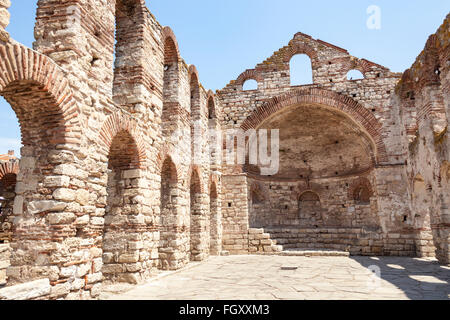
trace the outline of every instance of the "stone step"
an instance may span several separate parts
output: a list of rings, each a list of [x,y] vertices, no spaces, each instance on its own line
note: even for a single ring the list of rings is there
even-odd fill
[[[286,248],[281,252],[280,251],[279,255],[286,256],[334,256],[350,257],[350,253],[345,251],[341,251],[325,249],[304,249],[298,248],[286,249]]]

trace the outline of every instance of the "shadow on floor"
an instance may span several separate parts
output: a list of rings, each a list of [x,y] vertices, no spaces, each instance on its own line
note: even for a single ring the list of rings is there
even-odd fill
[[[373,270],[379,270],[382,279],[391,283],[404,292],[409,299],[418,300],[422,299],[427,300],[449,300],[450,288],[450,268],[439,264],[436,260],[430,260],[407,257],[373,257],[351,256],[350,258],[367,268]]]

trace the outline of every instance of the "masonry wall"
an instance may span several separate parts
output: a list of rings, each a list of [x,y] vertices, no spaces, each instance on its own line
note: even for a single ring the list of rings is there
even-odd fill
[[[248,253],[249,240],[248,235],[249,224],[248,207],[248,202],[247,177],[244,175],[235,175],[231,176],[225,175],[222,178],[222,192],[223,196],[221,214],[222,212],[222,238],[223,240],[222,249],[229,252],[231,254],[243,254]]]
[[[378,215],[377,195],[373,193],[372,189],[368,189],[367,199],[355,199],[354,191],[361,180],[367,181],[370,188],[374,184],[373,174],[369,178],[352,177],[344,178],[324,179],[310,182],[309,186],[303,181],[275,181],[268,179],[249,179],[250,186],[250,225],[255,228],[260,227],[314,227],[318,228],[327,226],[340,228],[365,227],[381,231]],[[308,192],[316,199],[306,198]]]
[[[424,48],[413,65],[404,74],[396,89],[396,102],[400,105],[402,125],[404,136],[404,151],[407,156],[406,178],[411,207],[410,223],[416,235],[417,255],[422,256],[436,256],[441,262],[448,263],[449,207],[449,193],[448,174],[449,150],[448,124],[449,114],[449,41],[450,35],[448,26],[450,18],[448,15],[443,24],[436,33],[430,36]]]
[[[378,228],[376,235],[377,239],[386,238],[389,232],[397,229],[401,217],[409,212],[406,188],[385,184],[385,172],[391,167],[401,171],[405,164],[405,159],[400,141],[402,133],[398,125],[400,121],[398,111],[391,100],[401,75],[390,71],[386,68],[369,61],[353,57],[346,50],[298,32],[287,46],[280,49],[271,57],[254,68],[243,73],[226,87],[218,92],[222,107],[222,127],[228,129],[255,129],[274,114],[279,114],[292,105],[305,104],[318,104],[339,109],[355,120],[354,126],[365,127],[374,144],[373,148],[377,158],[370,176],[372,198],[369,205],[356,205],[348,195],[349,186],[363,175],[330,179],[317,179],[312,181],[312,186],[307,187],[304,179],[282,181],[266,177],[257,183],[257,189],[263,200],[250,201],[249,208],[250,225],[257,227],[290,226],[288,227],[327,226]],[[313,83],[309,85],[297,86],[290,86],[290,59],[296,54],[307,54],[311,60]],[[305,222],[299,210],[299,190],[305,191],[310,190],[319,195],[321,207],[322,220],[309,217],[311,221]],[[331,98],[340,99],[344,103],[358,104],[361,108],[362,118],[360,122],[349,106],[340,107]],[[246,172],[249,168],[224,164],[223,171],[230,174]],[[353,69],[361,71],[364,75],[364,80],[347,80],[347,72]],[[257,80],[258,90],[243,91],[243,83],[250,79]],[[379,198],[378,189],[388,187],[388,196]],[[411,229],[404,229],[400,222],[402,232],[411,233]],[[249,193],[251,199],[252,189],[249,181]],[[374,249],[379,253],[384,249]],[[410,247],[404,251],[411,252]],[[391,216],[394,210],[396,217]]]
[[[191,141],[184,144],[173,140],[172,132],[178,130],[191,132],[194,120],[191,116],[191,80],[194,69],[181,59],[173,33],[159,24],[141,1],[100,2],[95,0],[67,2],[44,0],[38,2],[34,52],[13,41],[1,42],[1,62],[16,60],[18,74],[10,70],[3,73],[1,91],[20,119],[24,144],[18,176],[14,209],[11,219],[15,221],[13,228],[11,266],[8,270],[8,286],[48,278],[51,288],[50,298],[84,299],[97,297],[102,281],[140,282],[155,274],[158,268],[166,268],[160,263],[161,199],[160,191],[162,164],[168,156],[175,160],[177,179],[177,202],[169,228],[174,237],[167,246],[172,248],[169,269],[179,269],[189,263],[191,235],[190,176],[195,169],[200,172],[202,206],[200,229],[193,229],[199,234],[200,244],[197,260],[207,259],[210,251],[209,157],[207,139],[201,140],[200,160],[196,168],[192,162]],[[197,80],[199,90],[197,119],[203,134],[209,125],[207,99],[210,95]],[[164,94],[165,70],[165,57],[171,53],[177,66],[172,85],[173,94]],[[43,111],[33,120],[21,105]],[[50,131],[54,132],[49,142],[34,143]],[[172,37],[175,51],[165,46],[166,37]],[[216,215],[216,239],[221,239],[218,219]],[[164,108],[174,113],[167,119],[163,118]],[[41,117],[54,127],[36,121]],[[16,95],[25,88],[29,95]],[[220,254],[220,246],[215,244],[215,253]],[[41,114],[51,115],[55,119],[45,118]],[[37,89],[45,85],[48,91]],[[35,106],[40,101],[40,109]]]
[[[97,297],[104,282],[113,281],[139,283],[162,270],[178,270],[192,261],[202,261],[212,254],[276,253],[282,249],[272,235],[288,245],[345,249],[355,254],[432,255],[434,250],[441,262],[448,263],[449,152],[447,131],[449,111],[448,18],[427,44],[417,63],[401,77],[378,64],[351,56],[346,50],[301,33],[296,34],[289,44],[215,94],[202,87],[197,69],[182,59],[175,36],[171,29],[160,25],[141,0],[102,1],[98,0],[39,0],[33,50],[11,39],[6,31],[9,1],[0,2],[3,18],[0,22],[0,94],[9,102],[20,122],[23,145],[15,187],[8,205],[8,238],[11,255],[0,243],[0,285],[7,281],[0,298],[17,297],[35,299],[88,299]],[[360,134],[361,149],[366,153],[367,172],[289,180],[254,176],[247,166],[224,164],[224,137],[220,133],[209,139],[210,130],[233,129],[257,129],[292,106],[319,109],[346,125],[346,134]],[[314,80],[311,85],[290,87],[289,60],[297,53],[307,54],[311,60]],[[366,79],[351,81],[346,79],[347,72],[353,69],[361,71]],[[243,91],[241,86],[248,78],[258,81],[258,90]],[[315,240],[306,241],[304,233]],[[326,159],[312,159],[318,163]]]

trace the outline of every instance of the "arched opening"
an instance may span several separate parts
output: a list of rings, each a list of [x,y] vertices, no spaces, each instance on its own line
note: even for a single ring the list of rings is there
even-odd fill
[[[140,162],[138,149],[135,141],[133,137],[129,132],[122,130],[116,134],[111,143],[108,157],[107,188],[107,194],[104,221],[102,245],[103,251],[103,266],[102,271],[105,278],[109,280],[122,282],[137,283],[139,280],[139,267],[132,270],[127,268],[127,264],[137,263],[140,259],[139,254],[139,249],[130,245],[136,239],[137,234],[133,229],[133,224],[136,224],[136,218],[139,214],[137,203],[135,198],[138,193],[139,179],[140,176],[139,171]]]
[[[192,72],[190,82],[190,105],[191,117],[194,121],[200,118],[200,93],[199,82],[196,74]]]
[[[201,132],[198,128],[201,117],[200,94],[200,88],[198,79],[196,73],[192,73],[190,81],[190,100],[191,122],[191,158],[194,164],[199,164],[201,161],[201,157],[202,139]]]
[[[360,177],[366,176],[371,177],[377,162],[377,145],[367,129],[360,123],[358,116],[333,104],[320,104],[314,101],[316,96],[309,101],[306,95],[310,89],[298,90],[299,102],[295,104],[295,95],[289,95],[286,103],[281,99],[275,104],[271,103],[258,109],[243,123],[242,128],[246,130],[254,129],[279,130],[278,148],[279,152],[277,172],[271,175],[264,175],[262,170],[267,164],[258,161],[256,168],[260,168],[261,175],[249,165],[244,167],[249,177],[260,185],[267,200],[258,207],[257,193],[251,189],[249,194],[250,204],[249,222],[251,227],[262,228],[279,244],[285,248],[311,248],[349,250],[359,251],[366,244],[351,240],[347,235],[355,231],[363,233],[364,228],[380,232],[366,216],[377,218],[377,207],[369,205],[362,208],[355,203],[353,191],[349,193],[349,183],[353,181],[358,182]],[[360,199],[367,200],[369,193],[365,190],[359,190]],[[331,94],[327,93],[323,95],[330,99]],[[366,246],[365,251],[373,250]],[[299,194],[299,190],[306,191]]]
[[[431,228],[432,220],[432,212],[431,214],[432,207],[430,191],[422,175],[418,174],[414,179],[413,184],[412,209],[413,217],[413,224],[416,231],[416,249],[418,257],[435,257],[436,249],[433,239],[433,233]]]
[[[27,227],[21,227],[20,223],[26,223],[27,219],[34,219],[44,210],[38,205],[41,201],[54,199],[56,190],[63,186],[57,184],[45,185],[45,176],[52,175],[55,164],[50,162],[50,159],[64,159],[64,154],[65,135],[68,131],[61,107],[52,94],[44,85],[30,80],[23,80],[10,82],[0,93],[14,112],[20,124],[20,133],[22,144],[20,151],[20,162],[15,162],[18,172],[10,172],[2,178],[2,193],[8,200],[1,223],[1,231],[8,241],[14,242],[16,250],[21,250],[25,257],[33,249],[33,243],[39,234],[47,234],[50,220],[42,219],[31,228]],[[15,151],[21,147],[15,136],[18,132],[14,129],[15,125],[15,117],[6,110],[5,102],[0,105],[3,120],[7,121],[5,127],[1,126],[0,134],[3,138],[6,134],[6,147]],[[10,262],[12,267],[20,266],[26,273],[9,275],[8,284],[14,284],[33,280],[35,276],[26,272],[34,267],[36,262],[32,260],[25,261],[13,254]],[[54,83],[59,84],[57,74],[54,74]],[[48,208],[48,212],[54,211],[54,208]],[[17,66],[18,72],[24,72]],[[59,164],[64,163],[64,160],[60,160]],[[42,244],[46,240],[38,241]],[[46,72],[43,68],[42,75]],[[6,164],[12,164],[9,160]],[[7,71],[2,71],[5,75]],[[16,188],[19,184],[21,188]],[[20,217],[24,219],[16,219]]]
[[[15,189],[19,164],[19,159],[15,157],[20,154],[20,150],[22,146],[20,129],[16,114],[5,99],[0,95],[0,196],[7,200],[6,201],[1,209],[0,222],[0,243],[13,240],[11,230],[12,224],[9,218],[13,210],[13,206],[15,195]]]
[[[257,90],[258,88],[258,84],[256,80],[252,79],[247,79],[243,84],[243,89],[244,91]]]
[[[217,189],[216,183],[212,181],[210,189],[210,253],[213,255],[220,255],[220,238],[219,236],[220,230],[219,205]]]
[[[304,54],[297,54],[292,57],[290,61],[290,76],[291,86],[303,85],[312,84],[313,80],[312,65],[311,60],[308,55]]]
[[[211,120],[216,119],[216,110],[214,100],[214,99],[211,95],[208,100],[208,119]]]
[[[347,80],[357,80],[364,79],[365,77],[363,73],[361,71],[357,70],[350,70],[347,74]]]
[[[164,59],[163,74],[163,98],[162,121],[163,126],[173,119],[176,114],[174,111],[178,102],[179,78],[179,66],[178,64],[179,60],[177,48],[175,41],[171,36],[167,36],[164,41]]]
[[[159,256],[159,268],[163,270],[170,270],[176,268],[174,253],[175,253],[175,249],[170,242],[177,240],[173,231],[176,226],[176,222],[177,214],[176,210],[177,206],[177,185],[178,181],[177,174],[177,170],[175,165],[170,157],[167,157],[164,161],[162,166],[161,173],[160,202],[160,225]]]
[[[361,185],[354,189],[353,198],[354,202],[361,205],[366,205],[370,204],[370,199],[371,195],[370,191],[368,187],[364,185]]]
[[[202,225],[202,198],[200,180],[197,170],[193,170],[191,175],[190,186],[190,261],[196,261],[200,260],[199,258],[202,253],[202,243],[201,239]]]
[[[311,191],[306,191],[300,195],[298,202],[298,210],[300,225],[305,226],[312,226],[317,227],[322,226],[322,211],[321,204],[319,196],[315,193]]]
[[[282,128],[279,132],[279,167],[277,173],[270,177],[279,179],[294,179],[303,180],[335,178],[360,174],[372,169],[376,162],[376,149],[373,141],[361,126],[346,114],[338,110],[314,103],[306,103],[287,107],[267,118],[257,127],[258,130],[265,129],[269,131]],[[263,163],[258,162],[257,166],[260,168],[265,167]]]
[[[138,56],[142,55],[143,45],[144,38],[142,34],[144,29],[138,21],[142,21],[142,8],[139,0],[116,0],[115,11],[115,41],[114,64],[114,75],[113,96],[116,103],[122,106],[132,107],[132,104],[127,101],[130,95],[136,93],[132,90],[140,81],[142,69],[139,65],[139,61]],[[102,57],[94,57],[90,64],[94,65]],[[129,81],[133,78],[133,82]]]

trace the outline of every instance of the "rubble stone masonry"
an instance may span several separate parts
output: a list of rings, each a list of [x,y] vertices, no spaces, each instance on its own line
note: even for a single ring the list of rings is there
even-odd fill
[[[354,57],[344,49],[298,32],[286,46],[215,93],[202,87],[197,69],[182,59],[176,38],[171,29],[160,25],[142,0],[38,0],[33,50],[17,42],[4,30],[9,22],[9,0],[0,0],[0,93],[10,104],[20,123],[23,146],[18,164],[0,164],[0,196],[7,198],[0,233],[0,287],[0,299],[97,299],[103,283],[114,282],[140,283],[162,270],[178,270],[192,261],[203,261],[211,255],[256,253],[277,254],[288,248],[336,249],[359,255],[389,255],[436,256],[442,264],[449,264],[450,212],[450,143],[448,133],[450,78],[449,15],[436,34],[432,35],[414,65],[402,75],[370,61]],[[222,160],[227,153],[224,133],[209,138],[210,129],[222,133],[229,129],[280,129],[280,167],[276,174],[265,176],[260,173],[264,163],[231,165]],[[290,86],[290,59],[297,54],[306,54],[311,60],[313,83],[302,86]],[[243,84],[250,79],[258,81],[257,90],[243,91]],[[347,80],[349,70],[360,70],[364,79]]]

